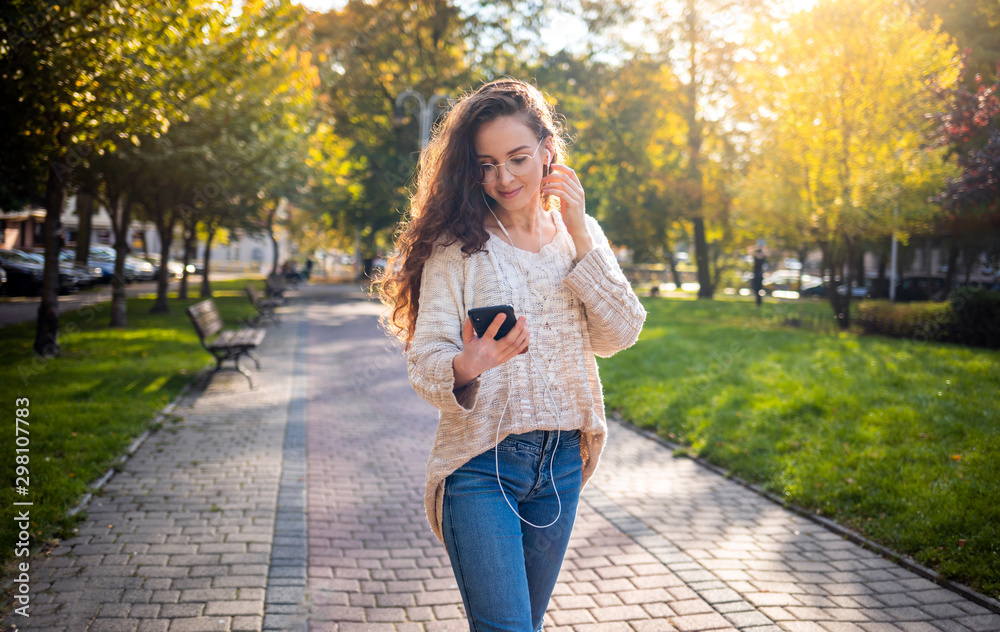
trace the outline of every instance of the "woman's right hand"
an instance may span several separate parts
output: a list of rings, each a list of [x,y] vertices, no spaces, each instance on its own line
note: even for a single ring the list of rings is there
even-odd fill
[[[527,352],[530,335],[526,326],[526,319],[522,315],[508,334],[499,340],[493,340],[507,316],[499,313],[481,337],[476,335],[471,320],[467,317],[463,325],[462,336],[464,345],[462,351],[453,358],[453,366],[456,389],[464,386],[486,371],[502,364],[515,356]]]

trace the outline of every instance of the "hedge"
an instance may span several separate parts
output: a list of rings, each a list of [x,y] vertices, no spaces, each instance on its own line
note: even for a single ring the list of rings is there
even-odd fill
[[[944,341],[1000,349],[1000,293],[979,289],[960,288],[950,296],[949,302],[926,302],[894,303],[883,300],[873,300],[860,303],[857,321],[866,333],[931,341]]]

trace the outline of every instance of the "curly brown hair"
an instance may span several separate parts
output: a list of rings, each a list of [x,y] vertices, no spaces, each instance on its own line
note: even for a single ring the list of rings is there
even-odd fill
[[[502,117],[512,116],[529,127],[540,141],[552,135],[556,162],[562,162],[565,149],[561,123],[541,92],[536,87],[518,80],[505,78],[482,85],[478,90],[459,99],[441,122],[435,126],[431,139],[421,153],[410,199],[409,215],[401,224],[396,242],[395,254],[389,258],[384,273],[374,281],[383,304],[388,308],[380,321],[388,332],[405,343],[406,350],[412,340],[418,311],[423,268],[435,245],[450,245],[459,239],[465,256],[484,250],[489,234],[484,225],[485,218],[490,211],[479,177],[481,167],[475,153],[474,139],[481,126]],[[543,196],[543,209],[548,210],[558,201],[550,196]]]

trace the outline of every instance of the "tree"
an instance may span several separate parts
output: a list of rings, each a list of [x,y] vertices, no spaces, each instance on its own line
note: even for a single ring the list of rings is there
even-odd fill
[[[92,152],[107,150],[123,138],[165,128],[169,110],[158,87],[159,70],[170,65],[162,56],[161,42],[175,42],[186,35],[182,29],[168,29],[181,0],[150,5],[129,2],[110,5],[94,0],[73,0],[57,6],[43,0],[15,0],[4,4],[0,14],[3,41],[0,77],[4,87],[0,92],[0,138],[9,139],[0,150],[25,166],[18,168],[5,163],[0,178],[0,196],[9,204],[29,199],[42,200],[46,209],[45,232],[45,274],[38,316],[34,351],[46,357],[58,356],[58,238],[60,218],[69,179],[75,167]]]
[[[343,205],[329,210],[336,218],[331,224],[344,227],[352,238],[357,234],[369,259],[380,248],[387,245],[408,200],[407,187],[415,170],[420,147],[417,117],[411,116],[398,121],[395,106],[398,95],[410,88],[428,97],[436,93],[456,96],[462,87],[471,83],[473,75],[468,66],[468,19],[450,2],[411,3],[400,0],[382,0],[372,3],[352,0],[339,10],[313,17],[314,39],[312,49],[318,61],[326,106],[333,133],[345,142],[347,167],[345,176],[353,191],[337,196]],[[447,103],[439,103],[435,116],[442,114]]]
[[[943,148],[957,159],[960,173],[946,180],[943,190],[933,199],[943,207],[944,215],[941,219],[941,226],[951,235],[946,286],[950,289],[956,271],[959,253],[963,255],[967,282],[972,270],[972,263],[982,251],[997,245],[988,243],[1000,229],[1000,64],[998,64],[996,80],[990,85],[977,75],[974,89],[969,89],[966,83],[961,83],[951,90],[942,91],[940,96],[946,107],[935,118],[936,126],[933,130],[932,140],[935,146]]]
[[[691,228],[700,298],[712,298],[719,271],[712,268],[728,244],[719,241],[733,236],[728,226],[714,225],[714,221],[726,221],[728,217],[728,189],[731,183],[709,177],[729,177],[731,166],[719,162],[727,152],[728,141],[721,137],[732,133],[721,121],[722,113],[729,109],[734,92],[739,86],[735,66],[743,47],[740,41],[744,27],[751,17],[763,10],[763,3],[756,0],[686,0],[682,2],[618,0],[604,3],[583,2],[588,21],[594,29],[609,33],[621,42],[635,40],[634,31],[650,34],[645,38],[621,47],[624,55],[634,55],[639,49],[664,58],[680,81],[676,102],[685,132],[683,155],[684,178],[676,182],[674,201]]]
[[[936,20],[940,20],[940,28],[951,36],[964,56],[964,65],[963,81],[968,89],[976,90],[975,76],[992,76],[1000,59],[1000,4],[993,0],[909,0],[915,10],[922,11],[921,21],[925,28],[932,28]]]
[[[810,11],[800,13],[783,24],[758,24],[754,43],[756,58],[742,69],[747,82],[755,87],[756,98],[750,100],[749,114],[758,119],[757,151],[743,192],[769,191],[771,196],[759,203],[743,195],[742,204],[752,209],[772,203],[791,211],[791,222],[813,238],[823,253],[831,306],[842,327],[848,327],[851,275],[863,239],[916,228],[930,221],[936,209],[927,202],[934,180],[949,169],[940,152],[927,151],[924,140],[929,124],[924,114],[934,110],[934,88],[953,84],[957,75],[956,49],[945,34],[921,27],[915,14],[891,0],[825,0]],[[892,211],[898,203],[900,213],[894,220]],[[848,285],[843,296],[835,288]]]
[[[614,243],[629,247],[638,261],[672,261],[674,224],[680,217],[681,207],[677,193],[683,178],[684,125],[677,108],[679,83],[668,66],[660,60],[639,54],[612,65],[562,52],[552,56],[543,56],[539,64],[528,72],[537,76],[539,87],[554,100],[558,111],[567,121],[567,135],[575,141],[570,147],[571,165],[578,171],[587,190],[588,211],[606,224],[607,235]]]
[[[539,30],[557,4],[551,0],[475,0],[461,4],[443,0],[415,3],[398,0],[349,0],[341,9],[313,16],[313,42],[310,47],[319,68],[330,125],[346,153],[336,179],[348,188],[331,196],[338,204],[330,208],[330,225],[344,231],[343,239],[357,240],[367,260],[389,246],[409,197],[408,192],[421,149],[417,114],[408,100],[401,113],[396,111],[396,98],[406,90],[413,90],[428,98],[437,93],[452,97],[500,74],[522,70],[540,41]],[[439,101],[432,120],[443,114],[448,103]]]
[[[287,48],[304,13],[286,3],[246,2],[235,19],[227,8],[213,3],[191,7],[180,22],[200,35],[181,55],[176,42],[162,44],[165,63],[163,79],[157,84],[173,110],[174,133],[134,134],[114,141],[112,149],[87,160],[85,172],[101,183],[98,189],[112,218],[117,254],[116,275],[112,285],[111,326],[122,327],[127,325],[123,262],[129,251],[126,235],[133,216],[139,211],[157,224],[164,253],[155,311],[167,311],[165,268],[176,222],[189,201],[194,207],[207,202],[216,210],[208,224],[218,226],[224,218],[231,226],[260,227],[246,216],[254,209],[227,199],[242,192],[242,200],[258,200],[259,176],[248,191],[226,191],[237,178],[232,163],[242,164],[241,173],[252,166],[258,175],[276,160],[289,161],[288,156],[261,139],[299,133],[285,105],[289,100],[311,102],[316,77],[307,57],[301,57],[294,47]],[[208,291],[207,272],[203,292]],[[304,84],[295,73],[307,78]],[[148,33],[147,42],[156,41]]]

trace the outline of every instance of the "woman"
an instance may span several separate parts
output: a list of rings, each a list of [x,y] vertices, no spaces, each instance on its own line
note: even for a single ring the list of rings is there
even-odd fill
[[[427,470],[425,505],[431,528],[448,550],[472,631],[536,632],[542,629],[543,616],[555,584],[573,525],[580,491],[595,470],[608,433],[595,354],[606,357],[635,343],[646,314],[620,269],[598,223],[585,212],[584,191],[574,170],[562,163],[564,145],[551,109],[536,87],[507,78],[490,83],[456,102],[422,153],[410,213],[380,286],[381,298],[391,308],[383,323],[406,344],[409,379],[416,392],[440,410],[440,420]],[[499,313],[482,336],[477,336],[467,312],[472,308],[513,304],[517,322],[505,337],[494,339],[505,317]]]

